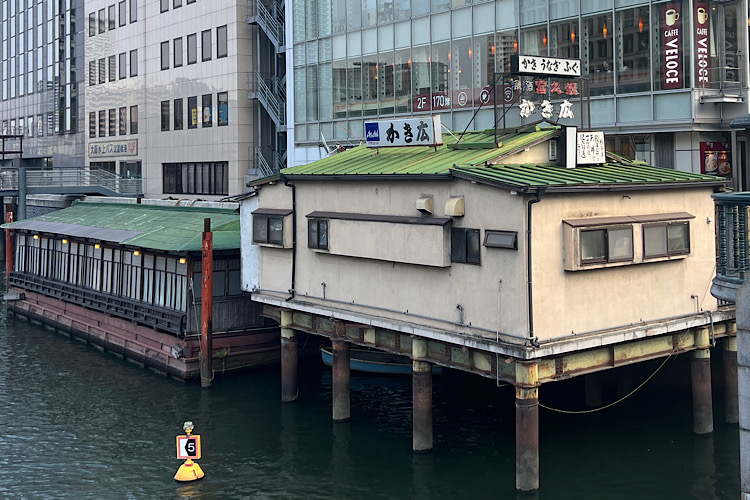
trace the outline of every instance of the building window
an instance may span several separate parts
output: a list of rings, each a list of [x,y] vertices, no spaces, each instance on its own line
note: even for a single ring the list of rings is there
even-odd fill
[[[487,230],[486,229],[485,234],[484,246],[491,248],[517,249],[517,232],[513,231]]]
[[[165,41],[161,43],[161,70],[165,70],[169,69],[169,41]]]
[[[97,80],[96,75],[96,61],[89,61],[89,84],[90,86],[95,85]]]
[[[116,136],[117,130],[117,121],[116,110],[117,109],[113,108],[108,110],[109,133],[109,136]]]
[[[644,225],[643,228],[644,250],[644,258],[664,257],[675,255],[690,254],[689,222],[666,222],[664,223]]]
[[[98,80],[100,84],[102,84],[106,83],[107,72],[106,71],[106,61],[104,58],[100,58],[98,63],[99,69],[99,76]]]
[[[127,135],[127,107],[119,107],[119,135]]]
[[[206,61],[211,60],[212,56],[211,43],[211,30],[206,30],[201,32],[202,38],[201,42],[202,44],[202,61]]]
[[[122,27],[126,25],[126,4],[125,0],[123,0],[118,3],[118,14],[119,26]]]
[[[109,81],[112,82],[116,80],[116,56],[113,55],[108,57],[109,67]]]
[[[138,75],[138,62],[137,49],[135,49],[130,51],[130,77],[134,77]]]
[[[187,4],[190,4],[195,3],[196,0],[187,0]]]
[[[183,99],[179,98],[174,100],[174,130],[183,130]]]
[[[218,117],[217,115],[218,126],[227,126],[229,122],[228,121],[228,92],[217,93],[217,97]]]
[[[228,162],[196,162],[192,163],[163,163],[163,189],[165,194],[190,194],[213,195],[228,195]]]
[[[114,30],[116,26],[116,8],[114,4],[108,7],[108,30]]]
[[[96,122],[96,112],[90,112],[89,115],[89,138],[95,138],[96,136],[97,129]]]
[[[260,214],[253,214],[253,232],[252,239],[253,243],[261,243],[283,245],[283,217]]]
[[[169,10],[169,0],[160,0],[160,11],[161,13],[166,12]]]
[[[481,247],[480,242],[480,232],[478,229],[452,228],[451,233],[451,262],[462,263],[481,264],[480,251]]]
[[[178,8],[182,6],[182,0],[174,0],[173,3],[173,8]]]
[[[187,53],[188,51],[187,60],[187,64],[195,64],[197,61],[197,34],[192,34],[187,36]]]
[[[632,226],[617,226],[613,227],[587,230],[582,230],[580,236],[580,254],[582,263],[601,263],[633,260],[633,233]]]
[[[202,122],[204,128],[212,126],[212,94],[207,94],[202,96]]]
[[[105,32],[106,30],[106,26],[105,9],[100,9],[98,12],[98,21],[99,28],[98,26],[98,31],[100,34]]]
[[[120,53],[119,56],[119,79],[124,79],[127,77],[126,60],[126,53]]]
[[[174,66],[175,68],[183,66],[183,41],[181,37],[174,39]]]
[[[165,101],[161,101],[161,131],[170,131],[170,118],[169,101],[167,100]]]
[[[91,13],[89,16],[89,35],[90,37],[95,36],[96,32],[96,17],[95,13]]]
[[[188,97],[188,129],[192,129],[197,128],[198,119],[197,100],[197,95],[192,97]]]
[[[328,250],[328,220],[324,219],[308,219],[308,248]]]
[[[100,110],[98,116],[99,121],[98,126],[98,136],[101,137],[105,137],[106,135],[106,111],[104,110]]]
[[[130,6],[129,4],[130,12],[130,23],[133,23],[137,21],[137,0],[130,0]]]
[[[138,134],[138,106],[136,105],[130,107],[130,134]]]
[[[227,57],[227,26],[225,25],[217,28],[217,58]]]

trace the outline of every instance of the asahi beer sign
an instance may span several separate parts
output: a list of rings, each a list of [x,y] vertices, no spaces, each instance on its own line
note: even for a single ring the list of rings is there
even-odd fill
[[[374,148],[396,146],[433,146],[442,145],[442,133],[440,115],[408,119],[388,120],[369,122],[365,122],[366,146]]]
[[[698,87],[704,87],[709,86],[710,82],[709,62],[710,60],[710,34],[709,11],[708,3],[700,2],[695,2],[695,42],[696,46],[695,50],[696,58],[696,82]]]
[[[682,88],[683,84],[682,68],[681,15],[680,8],[681,4],[677,3],[667,3],[661,7],[662,44],[662,48],[664,56],[663,63],[663,89],[669,89]]]
[[[136,156],[138,153],[137,139],[129,140],[106,142],[96,143],[89,143],[89,158],[111,157],[118,156]]]

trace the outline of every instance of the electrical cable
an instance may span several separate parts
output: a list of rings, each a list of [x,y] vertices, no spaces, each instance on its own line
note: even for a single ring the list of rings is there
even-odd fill
[[[539,406],[547,410],[567,414],[585,414],[597,412],[611,407],[623,401],[632,395],[640,389],[656,375],[661,369],[672,357],[677,351],[672,351],[657,369],[637,387],[629,393],[621,398],[613,402],[601,407],[587,410],[563,410],[549,407],[539,403]]]

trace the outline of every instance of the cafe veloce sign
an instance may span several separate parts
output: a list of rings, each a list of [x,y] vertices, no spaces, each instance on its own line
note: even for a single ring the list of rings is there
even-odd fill
[[[661,40],[663,57],[662,66],[662,85],[664,89],[676,89],[684,87],[682,31],[683,26],[682,9],[682,3],[672,2],[661,6]],[[695,43],[694,52],[696,71],[695,87],[706,87],[710,85],[710,19],[708,2],[694,2],[694,15]]]

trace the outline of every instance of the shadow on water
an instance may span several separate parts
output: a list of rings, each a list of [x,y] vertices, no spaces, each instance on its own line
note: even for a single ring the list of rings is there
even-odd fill
[[[331,375],[316,359],[300,361],[300,400],[281,405],[278,366],[224,377],[218,374],[210,390],[168,379],[42,327],[0,314],[0,497],[28,498],[207,499],[223,498],[392,499],[515,498],[515,425],[514,390],[510,387],[496,388],[494,381],[450,371],[434,380],[434,450],[424,455],[411,452],[411,378],[352,376],[352,419],[339,424],[331,421]],[[649,384],[622,403],[601,412],[572,415],[540,410],[541,492],[520,498],[559,499],[602,498],[736,499],[739,495],[739,449],[737,428],[723,423],[720,360],[715,359],[714,385],[715,433],[705,437],[692,434],[689,356],[681,356],[669,362]],[[204,480],[181,485],[172,479],[181,461],[175,459],[175,440],[185,420],[192,420],[202,441]],[[603,378],[603,402],[616,401],[619,392],[636,386],[660,365],[656,361],[615,370]],[[541,387],[539,400],[547,406],[564,409],[584,409],[582,378]]]

